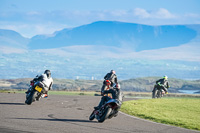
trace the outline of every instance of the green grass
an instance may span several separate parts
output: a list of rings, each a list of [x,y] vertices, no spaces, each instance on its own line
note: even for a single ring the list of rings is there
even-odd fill
[[[121,111],[130,115],[133,115],[142,118],[150,120],[157,122],[176,126],[190,129],[199,130],[200,132],[200,99],[181,98],[179,99],[175,98],[177,99],[145,99],[129,101],[124,102],[121,108]]]

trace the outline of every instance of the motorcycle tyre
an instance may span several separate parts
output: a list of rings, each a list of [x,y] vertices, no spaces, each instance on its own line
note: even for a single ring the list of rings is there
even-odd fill
[[[161,91],[159,90],[157,90],[156,93],[155,93],[157,98],[161,98],[162,96]]]
[[[89,118],[90,121],[94,120],[95,116],[94,111],[93,111]]]
[[[152,94],[152,98],[156,98],[156,95],[157,89],[155,90],[153,90]]]
[[[31,105],[34,99],[34,96],[35,92],[33,91],[31,92],[30,93],[28,97],[26,97],[26,101],[24,102],[28,105]]]
[[[112,110],[110,107],[107,107],[103,115],[102,115],[98,121],[99,122],[104,122],[105,120],[106,119],[107,119],[110,114]]]

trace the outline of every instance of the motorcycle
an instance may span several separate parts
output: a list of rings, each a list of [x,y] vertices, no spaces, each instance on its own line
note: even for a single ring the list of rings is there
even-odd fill
[[[161,87],[155,87],[154,86],[154,90],[152,92],[152,98],[160,98],[164,96],[165,94],[168,94],[168,91],[167,93],[161,88],[162,87],[163,87],[163,85],[158,83],[156,86],[162,86]]]
[[[37,101],[42,97],[46,98],[47,96],[48,95],[43,95],[43,88],[42,90],[43,86],[43,85],[38,82],[32,80],[31,82],[30,80],[30,85],[29,89],[26,93],[26,98],[25,102],[27,105],[31,105],[32,103],[33,102],[37,100]]]
[[[95,117],[98,121],[99,122],[103,122],[107,119],[111,119],[112,117],[116,117],[119,109],[120,109],[120,108],[122,104],[123,99],[123,95],[121,92],[120,97],[120,99],[119,100],[115,99],[111,99],[108,101],[103,105],[102,106],[99,110],[94,110],[91,114],[89,118],[90,121],[91,119],[91,121],[95,119]]]

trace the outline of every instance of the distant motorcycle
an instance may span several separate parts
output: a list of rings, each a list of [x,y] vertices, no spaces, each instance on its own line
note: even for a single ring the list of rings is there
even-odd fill
[[[152,92],[152,98],[160,98],[164,96],[165,94],[169,94],[167,93],[169,92],[165,93],[165,91],[160,87],[156,87]],[[155,86],[162,86],[164,85],[158,84]]]
[[[91,114],[89,118],[89,120],[94,120],[95,117],[98,121],[99,122],[103,122],[107,119],[111,119],[113,116],[116,117],[119,109],[120,109],[121,105],[122,105],[123,95],[121,92],[120,98],[119,100],[113,99],[112,99],[108,101],[103,105],[102,106],[99,110],[94,110]]]
[[[25,103],[29,105],[33,104],[31,103],[33,102],[40,99],[42,97],[46,98],[47,96],[48,95],[43,95],[43,88],[42,90],[43,86],[43,85],[38,82],[32,80],[31,82],[30,80],[30,87],[27,93],[26,94],[26,98]]]

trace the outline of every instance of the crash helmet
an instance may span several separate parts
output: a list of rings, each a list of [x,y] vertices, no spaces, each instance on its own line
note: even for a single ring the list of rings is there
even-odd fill
[[[163,76],[164,79],[168,80],[168,76],[166,75]]]
[[[51,77],[51,73],[50,70],[45,70],[44,74],[46,74],[48,78]]]
[[[110,73],[114,74],[117,73],[113,70],[112,69]]]
[[[111,82],[108,80],[106,80],[105,83],[107,85],[111,85]]]

